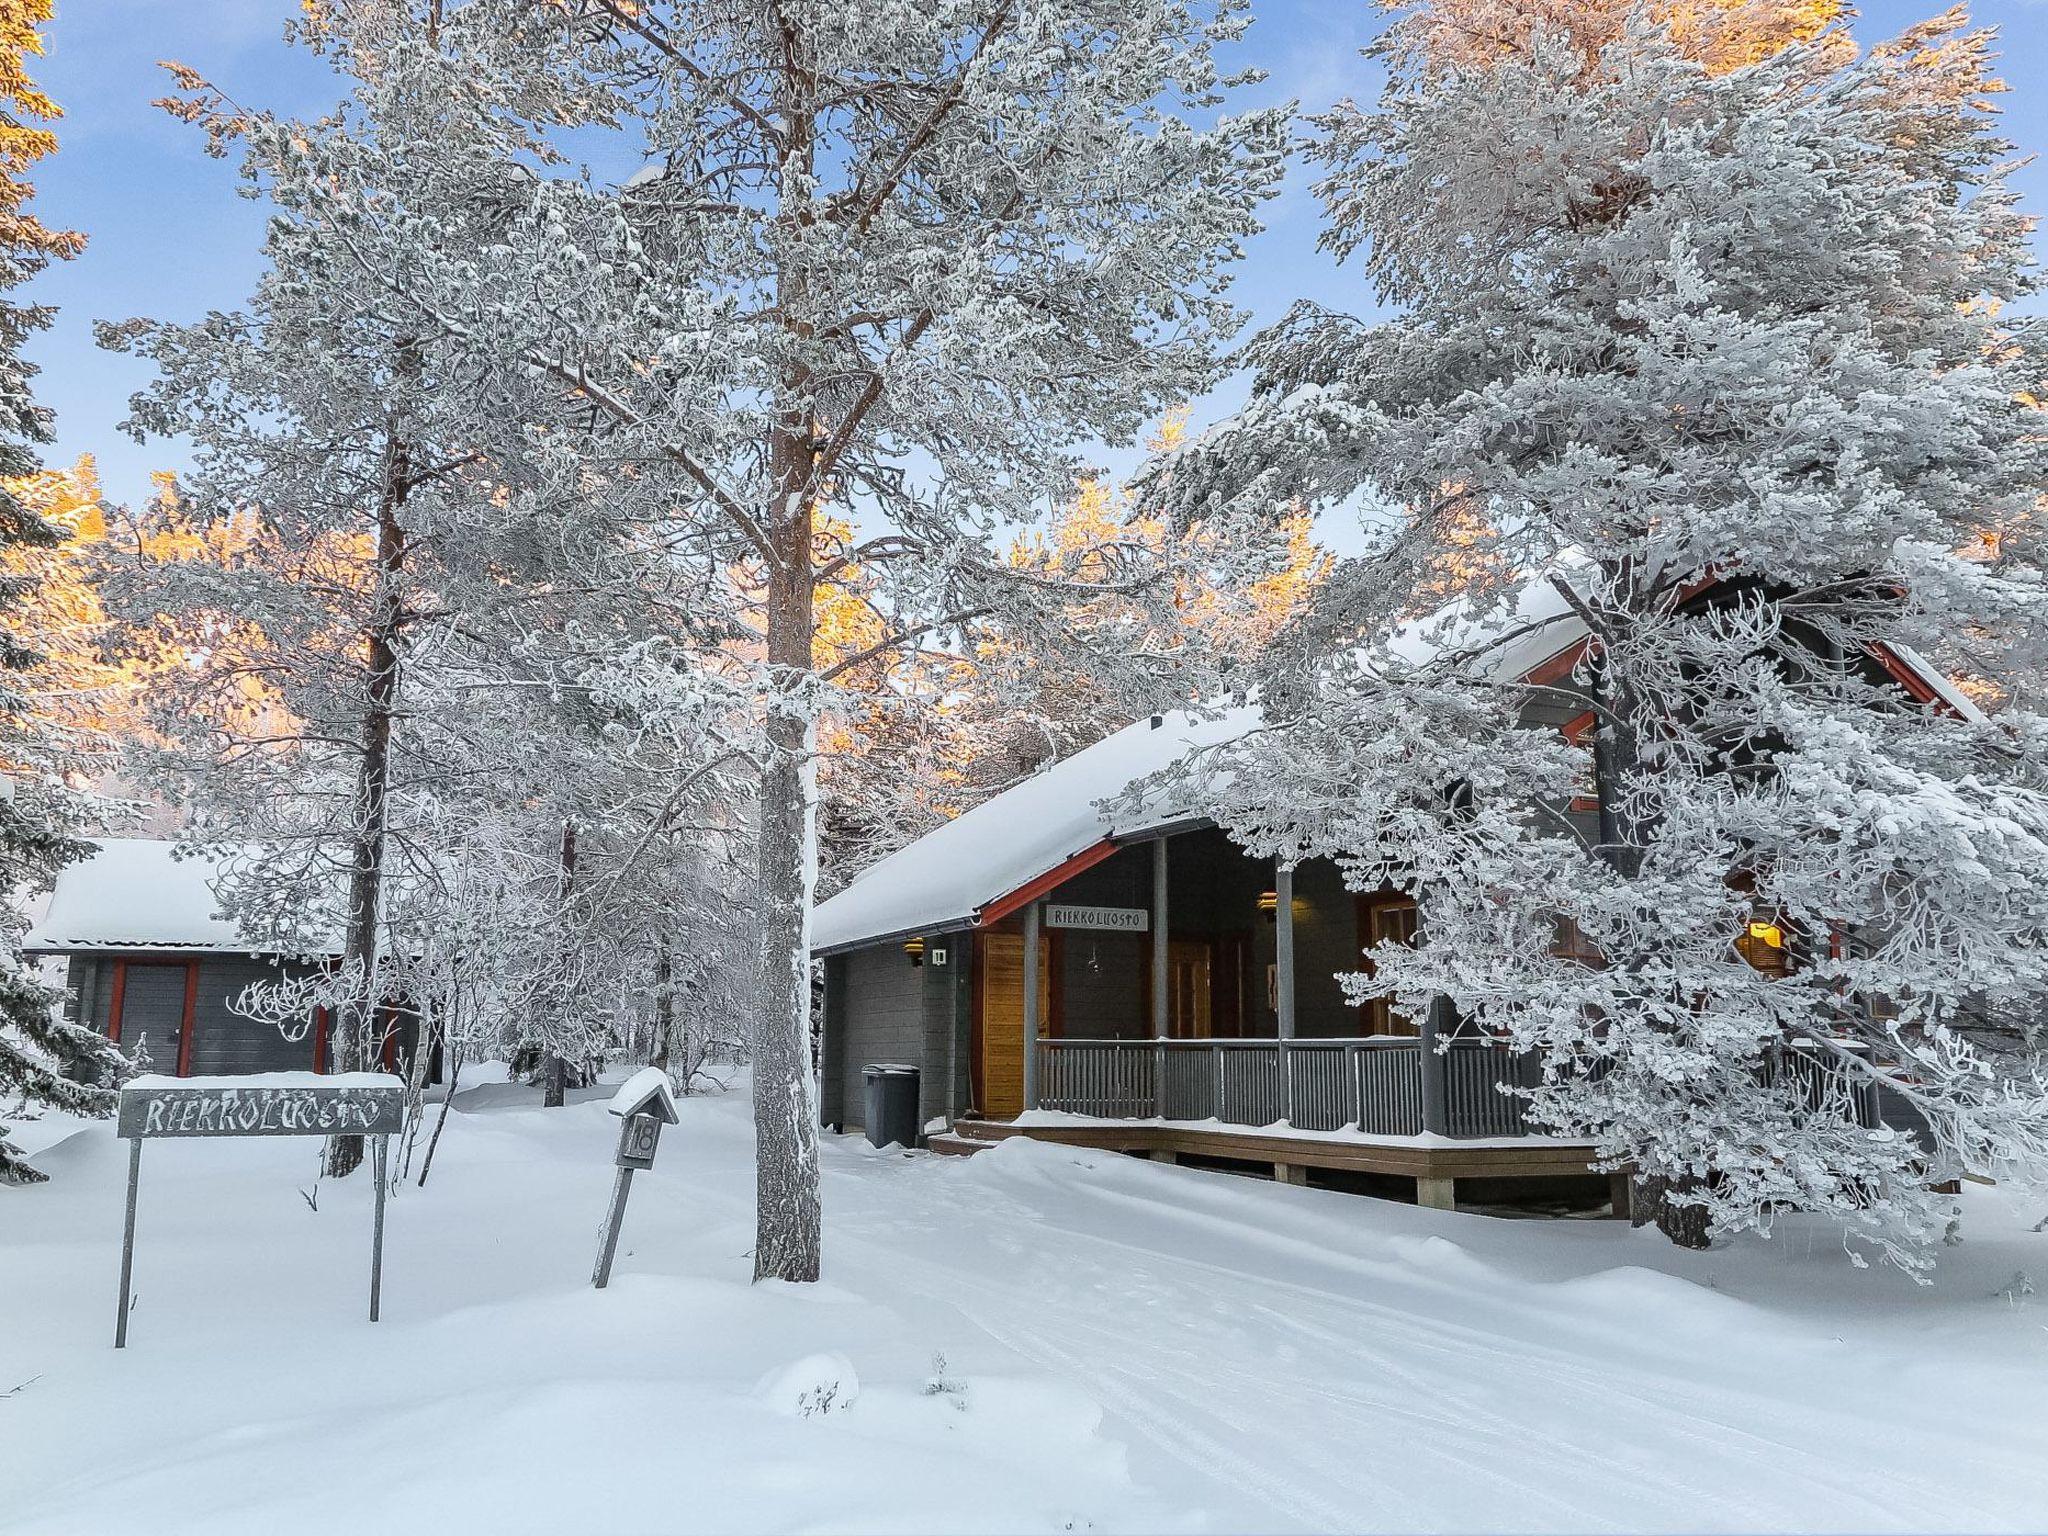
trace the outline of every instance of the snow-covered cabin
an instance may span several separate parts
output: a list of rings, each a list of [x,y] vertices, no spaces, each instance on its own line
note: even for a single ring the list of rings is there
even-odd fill
[[[290,955],[253,945],[218,908],[216,863],[188,853],[178,857],[171,842],[137,838],[102,838],[88,857],[60,871],[45,910],[25,940],[25,952],[65,963],[65,1014],[128,1048],[144,1043],[154,1071],[182,1076],[327,1069],[327,1021],[309,1018],[295,1040],[275,1023],[238,1012],[237,998],[252,983],[309,974],[339,956],[340,944],[320,937]],[[386,1066],[393,1066],[412,1049],[411,1018],[394,1010],[385,1033]]]
[[[1152,798],[1131,806],[1124,792],[1197,750],[1256,726],[1258,710],[1245,706],[1213,716],[1180,713],[1144,720],[1044,770],[877,863],[814,912],[813,951],[825,964],[821,1118],[841,1130],[864,1125],[863,1067],[898,1062],[921,1068],[921,1122],[927,1130],[987,1134],[993,1122],[1026,1123],[1034,1134],[1171,1155],[1218,1155],[1285,1168],[1336,1167],[1416,1177],[1419,1198],[1448,1204],[1455,1182],[1587,1173],[1587,1152],[1525,1134],[1518,1100],[1496,1089],[1531,1068],[1488,1041],[1469,1037],[1444,1056],[1418,1048],[1433,1021],[1404,1018],[1388,998],[1350,1004],[1336,977],[1358,970],[1365,946],[1415,934],[1414,901],[1398,892],[1352,893],[1327,859],[1285,870],[1246,854],[1194,804]],[[1566,679],[1583,652],[1587,630],[1547,585],[1532,584],[1500,631],[1514,638],[1488,651],[1456,638],[1492,675],[1552,684]],[[1917,656],[1874,654],[1869,666],[1915,695],[1967,712],[1970,704]],[[1553,691],[1527,706],[1524,720],[1575,736],[1592,721]],[[1403,649],[1442,643],[1441,614],[1397,639]],[[1274,1137],[1280,1124],[1323,1136],[1312,1146],[1283,1147]],[[1036,1028],[1026,1040],[1026,988],[1035,993]],[[1230,1126],[1247,1129],[1223,1152],[1214,1134]],[[1076,1128],[1074,1116],[1119,1123],[1118,1130]]]

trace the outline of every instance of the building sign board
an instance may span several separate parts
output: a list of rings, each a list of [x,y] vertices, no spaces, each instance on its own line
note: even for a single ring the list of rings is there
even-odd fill
[[[1137,933],[1149,932],[1149,912],[1146,908],[1117,907],[1048,903],[1044,908],[1044,922],[1047,927]]]

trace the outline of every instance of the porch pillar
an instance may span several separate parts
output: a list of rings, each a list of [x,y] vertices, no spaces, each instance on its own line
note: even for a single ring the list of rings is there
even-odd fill
[[[1039,960],[1041,912],[1039,903],[1033,901],[1024,910],[1023,971],[1023,1028],[1022,1097],[1025,1110],[1038,1108],[1038,1036],[1040,1012],[1039,1002],[1041,981]]]
[[[1169,855],[1168,836],[1162,835],[1153,840],[1152,983],[1152,1022],[1154,1038],[1168,1038],[1170,1026],[1170,989],[1171,985],[1169,887],[1168,881]]]
[[[1447,1097],[1446,1060],[1439,1048],[1439,1040],[1447,1036],[1450,1026],[1450,1001],[1441,995],[1433,995],[1420,1023],[1418,1040],[1423,1129],[1426,1134],[1450,1135]]]
[[[1282,1040],[1295,1037],[1295,975],[1294,932],[1292,911],[1294,870],[1291,865],[1279,861],[1276,868],[1275,885],[1275,939],[1277,1035]]]
[[[1163,1119],[1167,1111],[1167,1064],[1165,1043],[1170,1029],[1170,986],[1171,982],[1169,888],[1168,880],[1169,858],[1168,837],[1163,834],[1153,840],[1153,873],[1151,1022],[1154,1040],[1154,1084],[1155,1114]]]

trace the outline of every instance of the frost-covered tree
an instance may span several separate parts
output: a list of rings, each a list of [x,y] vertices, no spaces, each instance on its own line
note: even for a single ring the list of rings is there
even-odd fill
[[[1214,118],[1228,88],[1213,55],[1247,23],[1242,0],[722,0],[430,3],[320,12],[309,29],[357,78],[353,105],[324,123],[283,126],[262,141],[285,199],[329,211],[382,291],[377,308],[468,354],[461,387],[477,420],[518,423],[534,457],[602,475],[611,525],[643,531],[651,560],[700,556],[732,575],[755,646],[737,645],[761,745],[754,759],[760,997],[751,1032],[759,1162],[757,1275],[809,1280],[819,1267],[816,1131],[808,1047],[816,725],[837,679],[816,654],[817,594],[853,558],[875,575],[896,644],[999,610],[1017,632],[1056,636],[1066,585],[1013,570],[1000,555],[1001,529],[1039,514],[1072,484],[1077,443],[1134,436],[1147,415],[1209,382],[1214,338],[1237,324],[1221,295],[1226,271],[1279,169],[1284,113]],[[830,515],[863,529],[853,550],[830,551],[819,534]]]
[[[1164,466],[1183,508],[1367,496],[1401,511],[1376,554],[1335,573],[1266,683],[1272,727],[1237,753],[1224,815],[1259,847],[1338,856],[1363,888],[1390,881],[1420,895],[1423,943],[1369,951],[1372,990],[1396,992],[1413,1015],[1433,996],[1543,1061],[1530,1110],[1637,1172],[1641,1213],[1689,1244],[1800,1208],[1833,1212],[1860,1243],[1913,1264],[1953,1218],[1943,1180],[2048,1174],[2048,1104],[2037,1026],[2047,994],[2048,721],[2014,707],[1986,719],[1927,676],[1915,650],[1995,680],[2024,665],[2044,600],[2027,527],[2043,487],[2041,328],[2002,307],[2033,285],[2025,234],[1984,109],[1986,41],[1943,22],[1846,66],[1830,36],[1716,74],[1638,15],[1590,61],[1572,38],[1538,26],[1505,58],[1447,67],[1396,52],[1376,111],[1342,104],[1318,120],[1331,249],[1358,260],[1399,318],[1374,326],[1304,307],[1253,346],[1254,399],[1229,428]],[[1436,623],[1388,632],[1459,540],[1464,594]],[[1540,656],[1542,625],[1577,625],[1585,639],[1557,674],[1533,681],[1510,658]]]
[[[134,400],[128,428],[138,439],[182,433],[195,444],[195,468],[139,518],[130,558],[108,580],[129,643],[156,678],[147,700],[159,726],[155,747],[140,751],[189,806],[188,838],[235,855],[222,899],[248,932],[291,952],[316,952],[332,926],[342,933],[329,1057],[339,1071],[364,1069],[375,1059],[380,1008],[387,999],[381,912],[407,656],[423,628],[448,627],[452,618],[433,539],[479,491],[455,425],[436,409],[435,359],[416,339],[364,307],[355,274],[320,266],[310,232],[280,219],[270,229],[271,264],[247,307],[184,326],[136,320],[102,327],[102,342],[153,361],[158,378]],[[327,1171],[345,1175],[361,1162],[361,1138],[333,1138]]]
[[[27,339],[50,322],[46,307],[0,298],[0,903],[0,1100],[16,1098],[89,1114],[110,1113],[114,1099],[104,1085],[121,1061],[106,1041],[53,1015],[57,994],[39,980],[19,950],[25,926],[19,903],[48,888],[57,870],[87,851],[74,834],[80,807],[61,775],[77,765],[77,744],[38,696],[44,659],[40,636],[23,628],[37,582],[35,555],[59,545],[68,533],[33,504],[39,446],[51,440],[49,417],[30,391],[35,369],[22,354]],[[52,15],[49,0],[0,0],[0,266],[0,292],[17,288],[55,259],[70,258],[84,245],[80,234],[47,227],[24,208],[34,192],[23,171],[55,148],[54,134],[38,124],[57,118],[60,109],[27,77],[26,57],[41,52],[40,27]],[[0,1129],[0,1183],[32,1182],[44,1177],[27,1164]]]

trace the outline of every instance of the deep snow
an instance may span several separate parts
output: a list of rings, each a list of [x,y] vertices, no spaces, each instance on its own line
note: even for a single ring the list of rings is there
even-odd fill
[[[1848,1265],[1834,1240],[1803,1223],[1699,1257],[1608,1222],[1493,1221],[1013,1140],[964,1162],[826,1138],[827,1284],[749,1286],[752,1182],[745,1093],[685,1101],[655,1170],[637,1180],[611,1290],[587,1286],[617,1132],[602,1090],[551,1112],[510,1084],[462,1094],[429,1183],[390,1205],[383,1324],[367,1324],[368,1184],[326,1184],[308,1207],[316,1143],[288,1138],[162,1142],[145,1149],[130,1349],[110,1349],[126,1149],[98,1124],[39,1154],[51,1183],[0,1194],[0,1532],[557,1532],[602,1530],[2039,1529],[2048,1518],[2048,1304],[2016,1283],[2021,1270],[2048,1277],[2048,1239],[2001,1193],[1971,1190],[1969,1234],[1929,1286]]]

